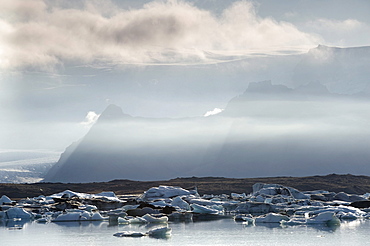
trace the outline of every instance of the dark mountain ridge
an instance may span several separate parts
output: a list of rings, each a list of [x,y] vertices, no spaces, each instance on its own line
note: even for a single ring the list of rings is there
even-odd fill
[[[325,190],[332,192],[345,192],[349,194],[364,194],[370,191],[370,176],[343,175],[331,174],[324,176],[290,177],[245,178],[241,179],[216,177],[195,177],[179,178],[163,181],[147,181],[115,180],[107,182],[81,183],[45,183],[23,184],[0,184],[0,196],[4,194],[13,199],[29,197],[35,197],[43,194],[48,195],[54,194],[68,189],[73,191],[96,194],[105,191],[112,191],[119,195],[136,194],[140,194],[152,187],[163,185],[177,186],[185,188],[197,187],[198,191],[201,195],[206,194],[230,194],[231,192],[240,193],[251,193],[253,184],[258,183],[274,183],[296,188],[302,191]]]

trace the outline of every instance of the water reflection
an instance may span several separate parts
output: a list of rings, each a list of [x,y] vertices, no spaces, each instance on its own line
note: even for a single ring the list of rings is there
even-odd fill
[[[102,221],[72,221],[68,222],[51,222],[54,224],[59,226],[68,227],[95,227],[100,228],[103,226],[108,226],[109,224],[108,222]]]
[[[235,222],[235,223],[240,224],[244,227],[246,228],[253,227],[263,227],[271,229],[275,229],[296,228],[313,228],[318,231],[333,232],[334,232],[341,226],[348,224],[347,226],[351,226],[350,225],[354,226],[358,226],[362,223],[359,221],[354,221],[338,224],[329,224],[329,225],[324,223],[312,224],[292,225],[282,225],[279,223],[256,223],[256,224],[248,222],[236,221]]]
[[[0,220],[0,226],[3,227],[7,227],[7,228],[12,230],[12,229],[16,230],[17,229],[23,229],[25,224],[31,221],[27,220],[17,219],[13,219],[11,220]]]

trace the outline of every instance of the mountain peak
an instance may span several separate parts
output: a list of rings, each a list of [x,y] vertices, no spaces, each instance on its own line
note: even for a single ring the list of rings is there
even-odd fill
[[[284,85],[273,85],[271,81],[272,80],[266,80],[268,81],[254,82],[250,83],[245,93],[265,93],[263,94],[270,93],[288,93],[292,91],[292,89]]]
[[[111,104],[103,111],[98,120],[101,121],[112,120],[116,120],[129,116],[126,114],[124,114],[122,108],[114,104]]]

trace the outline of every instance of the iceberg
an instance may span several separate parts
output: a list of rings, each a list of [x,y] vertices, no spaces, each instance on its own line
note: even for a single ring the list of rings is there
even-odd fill
[[[120,237],[141,237],[146,236],[149,234],[140,232],[128,231],[123,231],[125,232],[121,232],[113,234],[113,236]]]
[[[127,231],[120,232],[113,234],[113,236],[120,237],[142,237],[147,236],[155,238],[166,238],[171,235],[171,233],[172,229],[168,227],[160,227],[151,230],[147,232],[143,232]]]
[[[191,209],[190,205],[179,196],[176,197],[172,200],[171,205],[176,208],[179,208],[176,210],[190,211]]]
[[[0,211],[0,219],[10,220],[19,219],[30,220],[34,218],[34,214],[28,212],[22,208],[18,207],[12,207],[4,211]]]
[[[313,224],[324,224],[328,226],[331,226],[340,225],[340,220],[336,216],[334,212],[332,212],[326,211],[328,212],[323,212],[316,215],[317,216],[310,217],[307,213],[305,218],[293,218],[288,221],[281,221],[282,226],[283,225],[294,225]]]
[[[2,197],[0,199],[0,205],[8,204],[12,204],[15,203],[15,202],[11,200],[8,196],[4,195],[2,195]]]
[[[149,214],[145,214],[142,218],[146,220],[149,223],[166,223],[168,222],[168,218],[167,216],[155,217]]]
[[[266,214],[272,212],[276,212],[276,209],[274,205],[266,203],[254,202],[243,202],[239,204],[235,210],[238,213],[258,214]]]
[[[171,235],[172,229],[168,227],[158,227],[160,228],[156,228],[149,231],[148,234],[150,237],[159,238],[165,238]]]
[[[275,213],[269,213],[269,214],[261,216],[255,218],[255,223],[280,223],[282,221],[289,221],[289,217],[287,216]]]
[[[193,213],[206,214],[215,214],[213,215],[223,214],[223,211],[219,210],[221,209],[216,209],[208,206],[204,206],[197,204],[192,204],[190,205],[193,210],[192,211]]]
[[[255,220],[252,215],[248,214],[239,214],[235,216],[234,215],[234,220],[236,221],[243,222],[247,222],[249,225],[249,223],[252,224],[256,221]]]
[[[192,195],[199,196],[199,195],[195,190],[193,191],[186,190],[180,187],[166,186],[160,186],[158,187],[153,187],[146,191],[144,193],[141,197],[141,199],[145,201],[150,200],[152,200],[160,198],[168,198],[185,195],[186,196]]]
[[[107,218],[109,217],[104,217],[98,212],[91,213],[86,211],[81,211],[83,212],[74,211],[76,212],[69,212],[61,214],[60,214],[55,218],[50,221],[53,222],[62,222],[81,221],[101,221],[109,219]]]

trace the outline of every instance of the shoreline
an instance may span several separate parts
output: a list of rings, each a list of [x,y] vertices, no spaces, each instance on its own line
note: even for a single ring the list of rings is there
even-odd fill
[[[197,187],[199,194],[215,194],[215,195],[235,193],[251,193],[253,184],[258,183],[273,183],[296,188],[297,189],[303,191],[324,190],[332,192],[344,192],[350,194],[364,194],[370,192],[370,176],[345,174],[346,175],[332,174],[322,176],[292,177],[273,177],[251,178],[234,178],[212,177],[196,177],[178,178],[161,181],[144,181],[122,180],[116,180],[105,182],[81,183],[40,183],[24,184],[0,183],[0,195],[6,195],[12,199],[19,199],[27,197],[35,197],[41,195],[48,195],[64,191],[69,190],[87,193],[99,193],[105,191],[112,191],[117,195],[140,194],[152,187],[161,185],[172,186],[178,186],[186,189]]]

